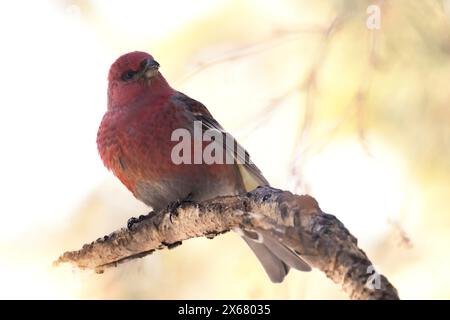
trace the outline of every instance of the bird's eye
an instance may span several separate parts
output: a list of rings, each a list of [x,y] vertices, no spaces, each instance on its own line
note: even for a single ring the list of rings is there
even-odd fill
[[[136,73],[136,72],[132,70],[129,70],[123,73],[121,78],[123,79],[121,80],[127,81],[131,80],[134,76]]]
[[[149,63],[149,61],[150,60],[147,59],[143,60],[140,64],[141,69],[142,69],[146,68]]]

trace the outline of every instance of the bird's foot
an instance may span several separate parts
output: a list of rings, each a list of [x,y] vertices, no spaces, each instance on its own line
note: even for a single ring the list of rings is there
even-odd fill
[[[169,218],[172,224],[173,222],[172,218],[175,217],[177,217],[178,213],[177,211],[181,206],[185,204],[189,204],[193,202],[192,199],[192,195],[193,194],[189,193],[186,198],[182,199],[183,200],[178,200],[169,204],[167,210],[169,214]]]
[[[142,221],[150,217],[150,216],[155,213],[152,211],[145,215],[141,215],[138,217],[131,217],[127,222],[127,228],[130,229],[131,229],[133,225]]]

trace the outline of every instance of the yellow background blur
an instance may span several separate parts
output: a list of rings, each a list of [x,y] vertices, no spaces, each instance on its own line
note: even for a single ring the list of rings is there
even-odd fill
[[[450,299],[449,255],[450,241],[450,171],[450,1],[414,0],[378,1],[348,0],[274,0],[112,1],[108,0],[20,1],[0,2],[0,100],[1,177],[0,226],[0,298],[211,298],[346,299],[346,295],[319,271],[303,273],[292,271],[283,284],[272,284],[251,252],[237,235],[229,233],[212,240],[194,239],[171,251],[161,251],[99,275],[66,267],[54,268],[50,265],[63,251],[79,249],[81,245],[125,225],[127,218],[148,212],[102,165],[96,149],[96,130],[106,107],[106,78],[109,66],[120,54],[136,50],[149,51],[161,65],[161,71],[174,87],[207,105],[218,121],[245,146],[273,186],[315,196],[325,212],[336,215],[350,229],[379,270],[398,288],[401,298]],[[381,29],[369,31],[367,8],[374,3],[381,9]]]

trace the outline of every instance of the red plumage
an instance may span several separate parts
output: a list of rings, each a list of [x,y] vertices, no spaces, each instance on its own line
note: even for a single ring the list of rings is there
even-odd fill
[[[224,195],[233,195],[249,191],[258,185],[267,185],[268,183],[256,166],[249,162],[241,164],[175,164],[171,159],[172,148],[179,142],[170,140],[175,129],[185,129],[192,134],[195,121],[202,121],[204,129],[216,129],[225,133],[223,129],[212,116],[203,104],[173,89],[159,72],[159,65],[150,54],[142,52],[131,52],[120,57],[112,64],[108,77],[108,109],[101,122],[97,137],[98,150],[104,163],[137,198],[155,209],[160,209],[176,201],[182,200],[188,197],[192,200],[199,201]],[[308,270],[309,266],[297,255],[273,239],[269,239],[267,243],[258,243],[247,233],[244,238],[259,258],[273,282],[281,282],[291,266],[303,270]],[[224,147],[224,152],[238,158],[235,153]],[[192,153],[195,141],[192,141]],[[202,141],[203,148],[207,145]]]

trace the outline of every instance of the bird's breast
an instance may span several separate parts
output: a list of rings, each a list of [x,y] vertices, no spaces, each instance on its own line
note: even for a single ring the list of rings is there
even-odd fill
[[[159,208],[171,202],[191,196],[193,200],[201,200],[210,198],[220,195],[231,195],[241,191],[241,185],[239,173],[234,165],[218,164],[194,164],[190,163],[176,164],[172,158],[172,151],[179,141],[172,141],[172,133],[177,129],[185,129],[190,131],[189,123],[182,113],[164,109],[154,112],[145,109],[134,112],[106,114],[100,127],[97,140],[100,154],[105,164],[138,199],[155,208]],[[194,141],[190,140],[191,152],[194,152]]]

